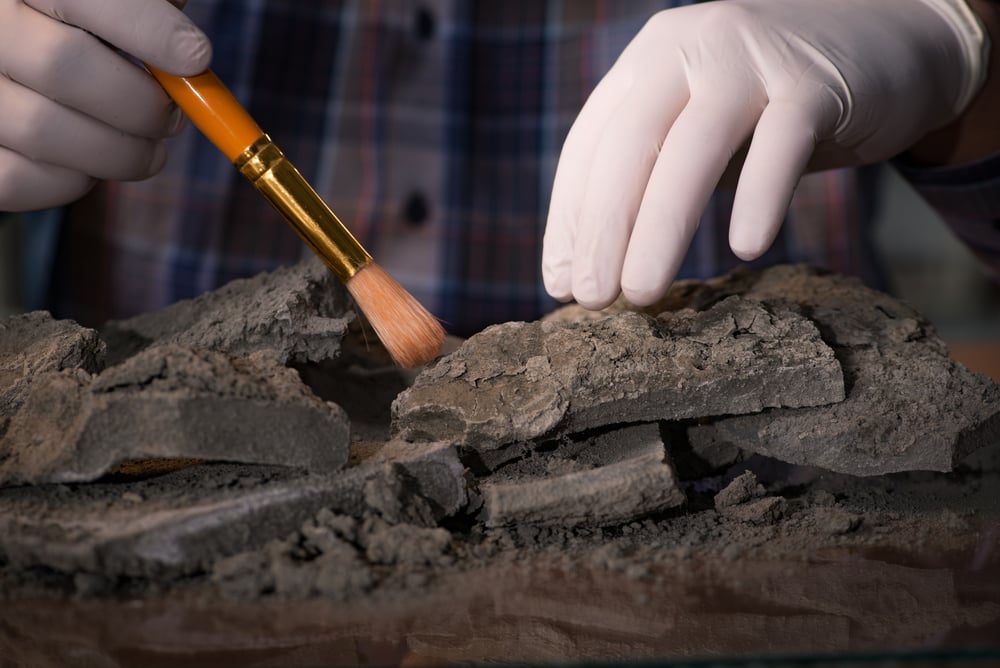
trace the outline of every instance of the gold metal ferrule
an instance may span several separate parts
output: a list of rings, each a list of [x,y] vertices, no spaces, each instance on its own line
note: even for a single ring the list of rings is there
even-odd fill
[[[263,134],[240,154],[233,163],[294,229],[306,243],[345,284],[362,268],[372,262],[372,258],[268,136]]]

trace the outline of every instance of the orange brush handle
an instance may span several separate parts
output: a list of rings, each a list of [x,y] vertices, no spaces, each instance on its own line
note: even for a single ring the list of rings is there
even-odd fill
[[[150,72],[201,132],[219,149],[339,277],[346,283],[360,270],[372,262],[371,257],[321,198],[257,124],[221,81],[210,71],[191,77],[176,77],[147,65]]]
[[[148,70],[197,127],[230,161],[234,161],[249,146],[264,134],[261,129],[228,89],[211,70],[192,77],[180,77],[168,74],[147,64]]]

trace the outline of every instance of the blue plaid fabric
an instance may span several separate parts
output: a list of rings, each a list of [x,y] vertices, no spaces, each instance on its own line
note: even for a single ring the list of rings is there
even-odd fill
[[[659,9],[685,3],[656,0],[255,0],[190,0],[185,11],[212,37],[215,49],[213,68],[378,261],[457,335],[468,335],[496,322],[533,319],[556,306],[543,290],[540,274],[541,241],[554,170],[563,139],[590,91],[646,20]],[[309,251],[232,166],[192,127],[170,142],[170,160],[160,176],[140,183],[106,183],[66,211],[47,308],[92,326],[198,295],[233,279],[295,262]],[[877,268],[867,242],[872,183],[863,172],[844,170],[804,178],[779,241],[761,262],[802,261],[861,276],[877,286]],[[722,193],[709,206],[680,275],[704,277],[721,273],[738,263],[728,247],[726,230],[732,196]]]

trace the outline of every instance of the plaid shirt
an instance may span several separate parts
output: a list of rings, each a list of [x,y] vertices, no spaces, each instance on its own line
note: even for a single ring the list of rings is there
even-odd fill
[[[967,246],[996,281],[1000,281],[1000,154],[995,154],[987,158],[968,164],[944,168],[921,168],[896,160],[896,165],[902,174],[915,188],[943,217],[957,237]]]
[[[315,0],[190,0],[186,11],[213,38],[214,69],[376,259],[456,334],[469,335],[494,322],[534,319],[556,305],[543,290],[540,273],[541,241],[554,171],[563,139],[590,91],[647,19],[660,8],[687,3],[658,0]],[[170,142],[169,163],[158,177],[139,183],[106,183],[69,209],[63,222],[47,308],[92,326],[192,297],[233,279],[294,262],[309,251],[226,160],[192,128]],[[798,189],[780,239],[760,262],[803,261],[880,283],[868,241],[873,182],[863,171],[843,170],[807,176]],[[732,194],[719,194],[710,202],[680,276],[713,276],[736,265],[726,235]]]

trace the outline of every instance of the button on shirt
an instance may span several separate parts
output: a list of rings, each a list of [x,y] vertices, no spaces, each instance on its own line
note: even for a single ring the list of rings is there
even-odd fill
[[[213,38],[213,68],[375,258],[456,335],[469,335],[495,322],[535,319],[557,305],[544,292],[540,272],[541,242],[556,161],[566,133],[591,90],[650,16],[660,9],[687,3],[658,0],[357,0],[301,2],[297,0],[190,0],[185,11]],[[228,281],[295,262],[310,251],[233,168],[193,127],[169,142],[170,159],[160,175],[139,183],[106,183],[68,210],[61,234],[50,308],[58,315],[95,325],[193,297]],[[760,263],[801,261],[860,276],[877,285],[877,269],[867,243],[872,181],[856,170],[842,170],[807,176],[798,189],[780,239]],[[722,193],[712,199],[680,274],[707,278],[739,263],[728,248],[726,229],[733,195]]]

